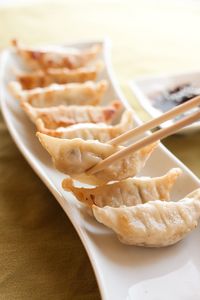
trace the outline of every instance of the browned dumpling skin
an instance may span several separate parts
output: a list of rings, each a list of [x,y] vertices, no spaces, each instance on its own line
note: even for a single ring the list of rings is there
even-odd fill
[[[103,107],[104,106],[62,106],[64,105],[59,106],[43,108],[36,108],[32,106],[26,102],[22,102],[21,106],[32,121],[33,123],[37,124],[38,119],[40,119],[40,127],[42,121],[42,126],[47,129],[54,130],[60,127],[64,127],[79,123],[111,123],[118,114],[122,107],[120,101],[114,101],[111,105]]]
[[[151,144],[141,149],[114,163],[100,171],[92,175],[86,174],[87,170],[112,154],[124,148],[123,146],[116,146],[109,144],[96,141],[85,141],[81,139],[62,139],[49,136],[38,132],[37,135],[41,143],[51,156],[56,168],[60,171],[79,181],[95,185],[102,184],[111,181],[116,181],[135,176],[144,167],[145,163],[157,145],[158,143]]]
[[[135,206],[124,206],[116,207],[106,206],[101,208],[95,205],[92,206],[93,214],[97,220],[113,230],[117,235],[120,241],[126,244],[139,246],[152,247],[162,247],[172,245],[184,238],[188,233],[197,227],[200,216],[200,189],[197,189],[183,199],[177,202],[169,201],[170,202],[157,200],[148,202],[144,204],[139,204]]]
[[[71,83],[59,85],[60,84],[53,84],[49,86],[42,88],[36,88],[29,90],[22,90],[20,83],[16,82],[10,82],[8,86],[11,92],[20,102],[24,101],[30,104],[35,107],[48,107],[62,105],[97,105],[101,102],[104,95],[106,91],[108,86],[107,81],[103,80],[96,83],[91,81],[89,81],[82,83]]]
[[[18,40],[13,40],[12,43],[17,52],[27,66],[31,69],[37,69],[60,68],[65,68],[74,69],[82,67],[86,65],[95,59],[100,52],[102,47],[98,44],[94,45],[89,48],[85,49],[81,49],[65,47],[58,47],[54,46],[54,47],[33,48],[24,46],[17,41]]]
[[[98,75],[101,71],[103,68],[103,62],[99,62],[94,65],[79,68],[75,69],[61,68],[50,68],[46,70],[38,70],[31,72],[23,72],[15,71],[17,80],[19,81],[23,89],[32,89],[38,87],[45,87],[50,85],[54,83],[63,84],[75,82],[78,83],[82,83],[86,81],[92,81],[96,80]]]
[[[101,142],[106,142],[131,129],[134,127],[133,122],[133,115],[132,111],[125,111],[122,116],[120,123],[113,126],[103,123],[80,123],[66,127],[59,127],[55,129],[50,129],[46,128],[44,123],[42,119],[37,119],[36,124],[38,131],[55,137],[64,138],[68,139],[81,138],[85,140],[97,140]]]
[[[67,191],[72,192],[77,199],[81,202],[85,204],[90,208],[94,204],[99,207],[109,206],[113,207],[128,206],[133,206],[151,201],[157,200],[168,201],[170,200],[170,191],[176,181],[178,177],[182,172],[179,168],[173,168],[168,173],[163,176],[154,178],[146,177],[130,178],[117,182],[108,184],[104,184],[100,186],[93,188],[88,188],[78,187],[74,186],[72,179],[68,178],[64,179],[62,183],[62,187]]]

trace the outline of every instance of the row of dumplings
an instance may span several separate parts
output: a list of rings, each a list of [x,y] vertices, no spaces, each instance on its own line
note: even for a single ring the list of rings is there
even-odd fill
[[[114,99],[110,105],[104,106],[100,105],[108,87],[106,80],[95,81],[103,68],[103,62],[97,59],[101,49],[100,45],[95,45],[87,49],[65,48],[67,47],[30,48],[20,45],[17,41],[13,41],[13,45],[17,54],[28,70],[15,70],[16,80],[9,83],[9,88],[14,97],[18,99],[22,108],[37,128],[37,135],[41,143],[51,156],[56,168],[68,176],[62,183],[64,190],[72,192],[77,199],[92,210],[94,216],[97,220],[115,231],[120,240],[124,243],[133,245],[155,247],[171,245],[179,241],[190,231],[196,227],[200,216],[200,188],[178,202],[170,201],[170,191],[181,172],[178,168],[171,169],[166,175],[157,178],[143,177],[135,177],[142,169],[153,151],[157,147],[158,143],[151,144],[110,165],[103,170],[91,175],[87,175],[87,170],[102,160],[126,146],[110,145],[108,141],[134,127],[132,111],[125,110],[122,115],[121,120],[118,124],[112,125],[122,109],[121,103]],[[72,179],[96,186],[91,188],[76,187]]]

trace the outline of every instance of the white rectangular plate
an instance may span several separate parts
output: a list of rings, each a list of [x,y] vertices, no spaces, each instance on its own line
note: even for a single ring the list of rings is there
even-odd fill
[[[2,54],[1,69],[0,95],[2,111],[9,130],[16,144],[28,162],[55,197],[70,219],[85,247],[93,267],[99,286],[102,299],[107,300],[116,300],[129,299],[139,300],[172,299],[181,300],[185,299],[195,300],[200,299],[200,258],[199,254],[200,242],[200,229],[198,228],[183,241],[174,246],[158,249],[149,249],[123,245],[117,239],[113,233],[102,225],[98,223],[83,210],[80,207],[78,201],[69,193],[62,190],[61,186],[61,182],[64,176],[53,168],[50,158],[47,153],[40,145],[35,136],[35,129],[24,113],[20,108],[18,103],[8,92],[7,87],[7,83],[12,77],[11,68],[18,63],[14,54],[11,50],[7,50]],[[199,179],[178,160],[165,148],[161,145],[153,154],[143,170],[142,174],[150,176],[160,176],[173,167],[181,167],[185,173],[177,183],[172,194],[173,199],[179,199],[200,186]],[[103,48],[102,58],[106,65],[105,70],[101,76],[109,81],[110,85],[104,103],[108,103],[112,100],[117,98],[121,100],[125,107],[130,109],[130,105],[121,93],[114,78],[110,63],[110,46],[109,41],[102,42]],[[78,47],[87,47],[95,42],[86,42],[72,45]],[[134,123],[139,123],[137,118]]]

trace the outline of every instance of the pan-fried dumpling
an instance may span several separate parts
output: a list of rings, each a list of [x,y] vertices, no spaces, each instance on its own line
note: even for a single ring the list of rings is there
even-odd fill
[[[40,124],[43,123],[43,127],[50,129],[55,129],[59,127],[64,127],[75,124],[80,123],[110,123],[114,119],[121,109],[121,104],[119,101],[115,101],[110,105],[105,107],[97,106],[61,106],[42,108],[37,108],[33,107],[25,101],[20,104],[33,123],[37,123],[37,120],[40,119]]]
[[[94,60],[101,51],[101,46],[98,44],[94,45],[89,48],[81,50],[74,48],[70,47],[51,46],[39,48],[34,48],[26,47],[22,45],[15,40],[13,40],[12,43],[20,57],[21,57],[26,65],[31,69],[37,69],[60,68],[64,68],[75,69],[84,66]]]
[[[60,171],[72,177],[73,178],[83,182],[96,185],[105,183],[110,181],[121,180],[136,175],[143,167],[146,161],[158,143],[154,143],[143,148],[112,164],[103,170],[91,175],[86,174],[86,171],[93,166],[112,154],[124,148],[123,146],[116,146],[96,141],[85,141],[81,139],[62,139],[49,136],[38,132],[37,135],[42,145],[49,153],[51,155],[56,168]]]
[[[97,220],[113,230],[117,235],[120,241],[127,244],[140,246],[153,247],[160,247],[174,244],[182,239],[187,233],[196,228],[200,215],[200,189],[198,189],[178,202],[171,202],[157,200],[148,202],[147,203],[129,207],[123,206],[116,208],[108,206],[101,208],[94,205],[92,206],[93,214]]]
[[[53,84],[47,87],[41,88],[36,88],[29,90],[23,90],[19,82],[10,82],[9,85],[10,90],[15,97],[21,101],[25,101],[35,107],[48,107],[62,105],[98,105],[101,101],[104,94],[107,88],[107,81],[103,80],[96,83],[91,81],[88,81],[84,83],[70,83],[61,85],[57,84]]]
[[[113,207],[128,206],[133,206],[151,201],[157,200],[168,201],[170,200],[170,191],[175,182],[177,178],[182,172],[180,168],[175,168],[170,170],[167,174],[161,177],[154,178],[146,177],[134,178],[130,178],[117,182],[109,184],[105,184],[94,188],[85,188],[75,187],[71,178],[64,179],[62,183],[62,187],[67,191],[72,192],[79,201],[85,204],[90,207],[94,204],[99,207],[109,206]]]
[[[23,72],[19,71],[15,72],[16,74],[17,79],[20,83],[23,89],[27,90],[32,89],[38,87],[45,87],[50,85],[54,83],[61,84],[71,83],[73,82],[82,83],[86,81],[92,81],[96,80],[97,77],[103,67],[103,62],[99,62],[94,65],[83,67],[77,69],[59,68],[60,69],[54,68],[50,68],[46,70],[38,70],[31,72]]]
[[[123,115],[119,124],[113,126],[102,123],[94,124],[96,123],[81,123],[66,127],[61,127],[54,129],[48,129],[46,128],[42,119],[37,119],[36,124],[38,131],[55,137],[70,139],[79,138],[86,140],[98,140],[101,142],[106,142],[127,131],[133,128],[133,115],[131,111],[125,111]]]

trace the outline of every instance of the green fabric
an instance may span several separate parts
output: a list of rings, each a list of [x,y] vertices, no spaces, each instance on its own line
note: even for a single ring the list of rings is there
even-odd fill
[[[41,4],[12,8],[0,8],[0,46],[6,46],[11,38],[16,37],[27,43],[64,42],[78,39],[91,38],[101,38],[105,35],[109,35],[113,42],[112,59],[116,75],[125,94],[139,115],[145,120],[149,117],[142,110],[135,100],[126,84],[127,80],[139,75],[192,69],[200,66],[200,40],[197,34],[200,23],[200,4],[193,1],[148,1],[86,0],[45,1]],[[83,247],[76,233],[68,219],[56,201],[32,170],[21,155],[12,141],[1,117],[0,118],[0,300],[33,300],[46,299],[50,300],[75,299],[100,299],[99,292],[91,265]],[[199,147],[200,143],[200,133],[187,136],[173,136],[164,141],[166,145],[200,177]]]
[[[99,299],[99,293],[94,275],[86,253],[73,227],[63,211],[44,185],[32,170],[19,152],[12,140],[0,115],[0,230],[0,300],[9,300],[46,299],[50,300],[79,299]]]
[[[164,145],[177,156],[180,160],[184,162],[184,164],[188,166],[199,178],[200,176],[200,132],[199,132],[195,134],[174,136],[168,138],[164,140]]]

